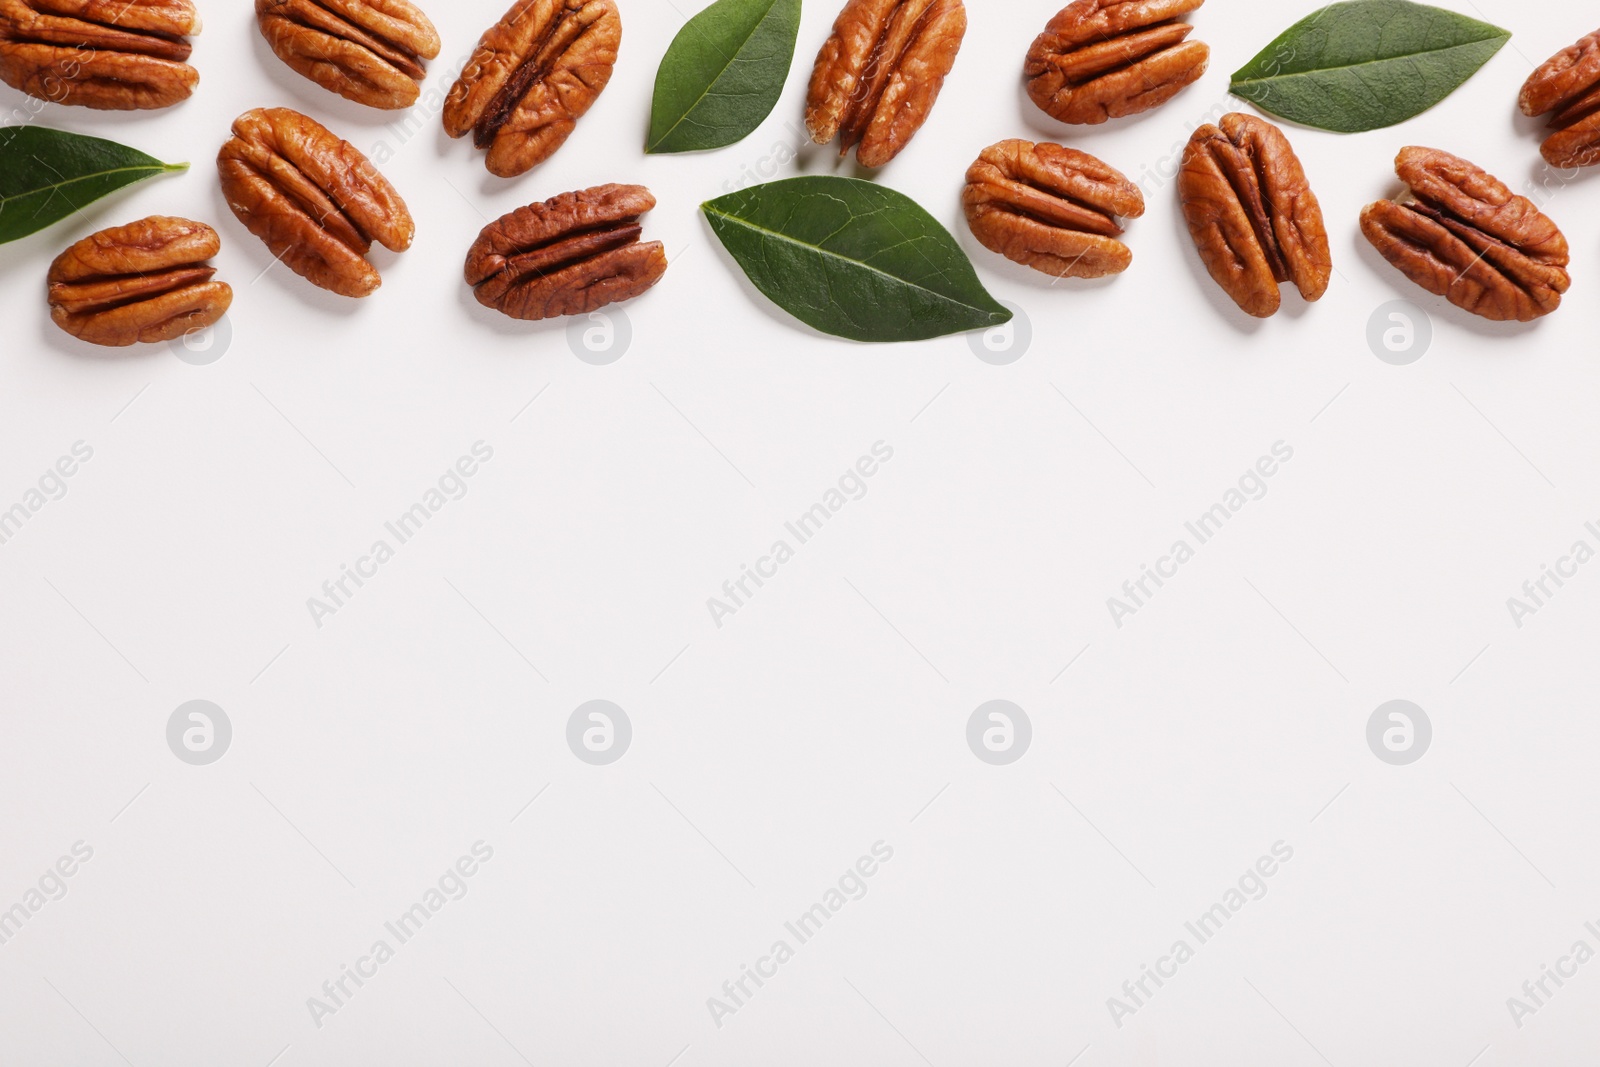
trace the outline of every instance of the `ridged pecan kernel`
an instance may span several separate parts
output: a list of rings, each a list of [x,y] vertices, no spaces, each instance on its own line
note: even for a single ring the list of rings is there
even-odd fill
[[[1118,219],[1140,217],[1146,208],[1141,192],[1123,174],[1089,154],[1055,144],[1012,139],[987,147],[968,171],[962,202],[972,234],[987,248],[1018,263],[1057,277],[1095,278],[1120,273],[1131,264],[1132,253],[1119,238],[1124,230]]]
[[[1270,317],[1281,307],[1280,284],[1291,281],[1306,301],[1316,301],[1326,293],[1332,270],[1331,252],[1322,211],[1299,160],[1280,128],[1254,116],[1233,113],[1223,116],[1219,126],[1205,125],[1195,131],[1186,149],[1178,178],[1180,198],[1190,233],[1211,276],[1246,313],[1258,317]]]
[[[480,40],[476,51],[450,91],[443,113],[444,126],[451,138],[473,133],[476,147],[488,150],[486,166],[497,177],[516,177],[545,161],[561,147],[608,83],[614,68],[623,28],[615,0],[520,0]]]
[[[0,0],[0,80],[24,93],[46,101],[103,110],[141,110],[165,108],[190,97],[200,75],[187,63],[192,49],[185,37],[199,33],[201,23],[191,0]]]
[[[382,284],[377,270],[364,258],[374,241],[397,253],[410,246],[415,230],[411,214],[395,189],[357,149],[310,118],[287,108],[250,110],[233,123],[233,136],[219,152],[218,166],[225,198],[239,221],[264,242],[279,260],[315,285],[346,297],[366,297]]]
[[[820,145],[840,140],[842,156],[855,148],[859,164],[871,168],[884,166],[904,149],[926,121],[953,66],[967,28],[967,16],[962,0],[848,0],[818,55],[808,90],[806,123],[813,140]]]
[[[1600,164],[1600,31],[1596,31],[1554,56],[1533,73],[1523,87],[1519,100],[1522,111],[1531,117],[1548,114],[1553,131],[1542,144],[1542,156],[1553,166],[1564,169]]]
[[[276,55],[297,72],[329,90],[354,101],[381,109],[402,109],[417,103],[428,60],[438,57],[441,45],[435,28],[423,12],[407,0],[255,0],[258,27]]]
[[[1433,148],[1407,147],[1397,157],[1396,170],[1410,191],[1401,201],[1382,201],[1369,205],[1360,217],[1363,234],[1391,264],[1421,287],[1470,312],[1494,321],[1530,321],[1555,311],[1570,286],[1568,242],[1557,226],[1528,199],[1515,194],[1501,181],[1464,159]]]
[[[216,323],[227,312],[233,298],[230,286],[213,280],[215,270],[206,262],[220,250],[220,238],[210,226],[182,218],[155,216],[130,224],[103,230],[74,244],[54,260],[47,277],[52,320],[63,330],[87,342],[110,347],[172,340]]]
[[[517,209],[486,227],[469,251],[464,276],[481,304],[516,319],[535,320],[590,313],[606,305],[639,296],[658,282],[668,266],[662,243],[641,243],[641,216],[655,206],[655,198],[643,186],[610,184],[560,195],[538,204]]]
[[[1068,124],[1093,124],[1146,111],[1166,102],[1205,73],[1209,62],[1209,46],[1187,40],[1193,26],[1176,20],[1200,7],[1204,0],[1075,0],[1056,15],[1031,46],[1025,66],[1029,95],[1043,111]]]

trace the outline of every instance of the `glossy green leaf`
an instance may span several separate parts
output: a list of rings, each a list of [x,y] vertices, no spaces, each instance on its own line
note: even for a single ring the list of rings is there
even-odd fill
[[[769,115],[781,95],[795,51],[801,12],[801,0],[719,0],[689,20],[669,47],[657,74],[646,152],[671,153],[719,148],[738,142],[755,130]]]
[[[1450,95],[1502,48],[1511,37],[1510,32],[1452,11],[1402,0],[1355,0],[1323,8],[1297,23],[1233,75],[1231,91],[1272,114],[1305,125],[1338,132],[1361,132],[1394,125],[1424,112]]]
[[[970,261],[952,235],[914,201],[893,190],[868,181],[834,176],[807,176],[770,183],[720,197],[701,206],[714,232],[758,289],[793,316],[822,332],[864,342],[910,341],[998,326],[1013,316],[982,287]]]
[[[169,164],[112,141],[33,126],[0,129],[0,243],[14,241],[45,228],[117,190],[162,173],[185,170],[189,164]]]

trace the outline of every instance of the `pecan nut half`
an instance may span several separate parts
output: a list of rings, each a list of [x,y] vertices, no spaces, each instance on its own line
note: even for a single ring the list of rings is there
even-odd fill
[[[655,206],[654,196],[643,186],[611,184],[559,195],[542,203],[517,209],[486,227],[472,246],[466,261],[465,277],[481,304],[517,319],[535,320],[590,313],[608,304],[635,298],[659,282],[668,265],[661,242],[641,243],[641,216]]]
[[[46,101],[103,110],[140,110],[165,108],[188,98],[199,82],[198,72],[187,63],[192,49],[186,38],[200,31],[200,20],[191,0],[0,0],[0,80],[24,93]]]
[[[1275,314],[1281,305],[1280,284],[1292,282],[1307,302],[1320,299],[1328,288],[1332,270],[1331,250],[1321,207],[1287,138],[1274,124],[1252,116],[1230,112],[1220,120],[1220,127],[1207,124],[1196,130],[1186,148],[1177,182],[1185,220],[1211,278],[1249,315],[1265,318]]]
[[[1119,237],[1124,232],[1118,218],[1137,218],[1146,211],[1142,192],[1120,172],[1087,153],[1054,144],[1011,139],[986,148],[967,173],[962,203],[972,233],[985,247],[1017,263],[1057,277],[1098,278],[1123,272],[1132,262],[1132,253]]]
[[[926,121],[953,66],[968,24],[963,0],[848,0],[817,58],[809,87],[805,120],[813,141],[823,145],[839,138],[842,156],[855,148],[860,165],[871,168],[884,166],[904,149]]]
[[[1030,47],[1025,66],[1028,94],[1041,109],[1063,123],[1090,125],[1147,111],[1164,103],[1206,73],[1210,51],[1206,44],[1186,40],[1194,27],[1177,19],[1199,8],[1204,0],[1075,0],[1056,15]]]
[[[485,163],[492,174],[510,179],[544,162],[562,146],[611,79],[621,39],[621,18],[614,0],[519,0],[501,20],[483,35],[473,56],[450,91],[442,116],[447,134],[458,138],[472,131],[476,147],[489,150]]]
[[[412,216],[396,190],[357,149],[308,117],[288,109],[252,109],[234,122],[233,136],[219,152],[218,165],[224,194],[236,217],[287,266],[316,285],[343,296],[366,297],[381,285],[380,273],[364,258],[374,241],[397,253],[410,247],[415,231]]]
[[[210,226],[180,218],[158,216],[102,231],[74,244],[54,260],[48,274],[48,296],[53,321],[64,331],[89,343],[111,347],[171,340],[218,322],[232,304],[232,289],[225,283],[214,281],[215,269],[206,262],[220,251],[220,238]]]
[[[1400,201],[1380,201],[1363,209],[1361,231],[1387,260],[1421,287],[1470,312],[1495,321],[1530,321],[1556,310],[1570,285],[1568,243],[1558,226],[1532,202],[1470,162],[1440,150],[1408,146],[1397,157],[1396,170],[1411,192]]]
[[[437,58],[442,44],[434,27],[423,12],[407,0],[255,0],[259,29],[275,54],[297,72],[329,90],[356,102],[383,109],[404,109],[416,103],[428,61]]]
[[[1519,100],[1521,110],[1530,117],[1552,113],[1549,125],[1554,129],[1542,146],[1542,155],[1551,165],[1563,169],[1600,164],[1600,31],[1596,31],[1554,56],[1534,72],[1522,88]]]

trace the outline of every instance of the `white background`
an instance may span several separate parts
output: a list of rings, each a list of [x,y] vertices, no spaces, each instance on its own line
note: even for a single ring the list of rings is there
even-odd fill
[[[0,909],[16,903],[77,840],[95,855],[0,953],[0,1063],[33,1065],[854,1064],[1544,1065],[1589,1062],[1600,1037],[1600,963],[1590,964],[1519,1030],[1505,1002],[1600,920],[1594,657],[1600,566],[1591,565],[1518,629],[1505,602],[1598,520],[1600,188],[1591,174],[1540,195],[1574,246],[1572,297],[1536,327],[1481,323],[1412,287],[1364,246],[1355,223],[1362,204],[1396,192],[1392,156],[1413,142],[1458,151],[1523,189],[1540,178],[1539,126],[1514,114],[1517,89],[1535,64],[1595,27],[1592,10],[1485,0],[1480,15],[1517,32],[1511,44],[1446,104],[1403,126],[1351,138],[1290,129],[1328,217],[1338,273],[1324,301],[1248,322],[1205,277],[1164,179],[1192,126],[1228,107],[1228,75],[1314,4],[1215,0],[1191,19],[1215,53],[1207,78],[1158,111],[1093,130],[1056,127],[1021,92],[1021,59],[1055,3],[975,0],[967,42],[930,122],[879,180],[913,196],[960,235],[987,286],[1031,322],[1032,348],[1008,367],[980,362],[967,338],[871,349],[816,336],[761,300],[713,240],[696,206],[794,155],[807,73],[837,11],[808,3],[788,91],[768,122],[744,143],[709,155],[645,158],[641,150],[656,64],[687,13],[667,0],[623,0],[625,38],[615,79],[559,155],[519,181],[498,180],[422,106],[415,137],[295,76],[266,50],[243,0],[212,0],[194,58],[204,78],[193,100],[167,113],[114,116],[47,106],[39,122],[120,139],[194,169],[135,188],[0,252],[0,507],[10,507],[78,440],[95,456],[0,552]],[[282,268],[226,211],[211,162],[235,114],[266,104],[304,109],[365,150],[394,148],[385,169],[417,215],[415,247],[378,255],[385,286],[360,304],[325,295]],[[673,260],[662,284],[625,308],[633,344],[609,367],[576,359],[562,324],[517,324],[477,307],[459,274],[466,249],[487,218],[563,191],[611,181],[646,183],[661,202],[645,226]],[[220,276],[235,286],[231,346],[215,364],[189,366],[164,345],[118,353],[80,346],[49,323],[42,280],[52,257],[87,233],[159,212],[205,219],[223,233]],[[1051,284],[978,248],[959,218],[961,174],[984,145],[1018,135],[1092,150],[1146,185],[1150,211],[1129,227],[1133,269],[1111,282]],[[1280,440],[1295,458],[1139,615],[1116,627],[1105,603]],[[880,440],[895,454],[854,501],[719,630],[705,604]],[[495,458],[320,630],[305,603],[481,439]],[[737,1014],[714,1026],[707,1002],[880,839],[895,858]],[[335,1015],[314,1026],[307,1002],[480,839],[495,858]],[[1137,1014],[1115,1026],[1107,1004],[1279,840],[1295,858]],[[580,763],[564,740],[571,711],[603,697],[632,718],[633,748],[608,768]],[[967,717],[997,697],[1027,709],[1035,737],[1019,763],[992,768],[966,747]],[[1366,746],[1368,716],[1397,697],[1427,709],[1435,740],[1418,764],[1386,766]],[[175,707],[214,700],[233,721],[232,750],[209,768],[180,763],[164,739]],[[1381,363],[1365,340],[1370,317],[1394,299],[1411,299],[1431,318],[1432,348],[1411,367]],[[442,90],[500,4],[431,4],[445,47],[430,85]],[[778,171],[829,172],[832,152],[818,148]]]

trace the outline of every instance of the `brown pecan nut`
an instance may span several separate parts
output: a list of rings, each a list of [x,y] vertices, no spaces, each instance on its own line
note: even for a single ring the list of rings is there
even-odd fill
[[[1466,160],[1436,149],[1407,147],[1397,157],[1396,170],[1410,191],[1401,201],[1380,201],[1363,209],[1361,230],[1384,258],[1421,287],[1474,314],[1496,321],[1529,321],[1555,311],[1570,285],[1568,244],[1560,229],[1527,198],[1513,194],[1504,183]]]
[[[395,189],[357,149],[308,117],[286,108],[251,110],[233,124],[233,136],[219,152],[218,165],[224,194],[236,217],[287,266],[321,288],[349,297],[368,296],[382,284],[378,271],[364,258],[374,241],[397,253],[410,247],[415,231],[411,214]]]
[[[902,151],[925,122],[954,63],[968,25],[963,0],[848,0],[817,58],[807,95],[806,124],[815,143],[826,144],[839,137],[842,155],[856,148],[858,163],[868,168],[882,167]]]
[[[968,171],[962,199],[967,220],[975,237],[988,249],[1035,270],[1060,277],[1096,278],[1123,272],[1131,263],[1132,253],[1119,238],[1124,229],[1117,219],[1141,217],[1146,207],[1141,192],[1123,174],[1089,154],[1055,144],[1016,139],[1003,141],[984,150]]]
[[[1552,113],[1549,125],[1554,129],[1542,146],[1542,154],[1551,165],[1562,169],[1600,164],[1600,31],[1596,31],[1554,56],[1534,72],[1523,86],[1519,101],[1521,110],[1531,117]]]
[[[206,262],[220,250],[220,238],[210,226],[180,218],[158,216],[102,231],[74,244],[54,260],[48,275],[48,297],[54,322],[70,334],[92,344],[112,347],[171,340],[218,322],[229,308],[233,293],[227,284],[213,280],[215,269]]]
[[[436,29],[423,12],[407,0],[255,0],[259,28],[275,54],[299,74],[348,99],[377,108],[402,109],[416,104],[428,61],[437,57],[441,46]]]
[[[556,153],[608,83],[616,61],[623,28],[615,0],[519,0],[501,21],[483,35],[473,56],[450,91],[443,113],[445,129],[452,138],[473,132],[476,147],[488,150],[486,165],[492,174],[508,178],[523,174]]]
[[[655,206],[654,196],[643,186],[610,184],[556,196],[542,203],[517,209],[486,227],[472,246],[466,261],[465,276],[480,303],[516,319],[531,320],[586,314],[608,304],[637,297],[657,283],[668,266],[662,243],[641,243],[641,216]]]
[[[1291,281],[1306,301],[1318,301],[1328,289],[1332,268],[1330,245],[1320,205],[1287,138],[1275,125],[1253,116],[1231,113],[1221,118],[1220,127],[1207,124],[1196,130],[1186,148],[1178,179],[1179,194],[1190,233],[1211,276],[1246,313],[1258,317],[1275,315],[1281,304],[1280,285]]]
[[[187,99],[199,82],[199,74],[188,63],[192,48],[185,37],[199,32],[201,23],[191,0],[0,0],[0,80],[26,94],[52,102],[108,110],[160,109]]]
[[[1024,67],[1029,95],[1040,108],[1061,122],[1073,124],[1095,124],[1149,110],[1165,102],[1205,74],[1209,61],[1209,46],[1186,40],[1193,27],[1176,19],[1199,8],[1204,0],[1075,0],[1056,15],[1032,44]]]

